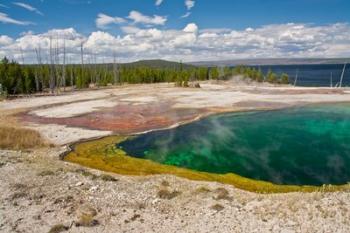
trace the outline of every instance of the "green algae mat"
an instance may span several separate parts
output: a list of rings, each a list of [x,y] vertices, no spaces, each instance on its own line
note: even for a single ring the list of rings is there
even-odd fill
[[[202,120],[172,129],[151,132],[129,138],[114,136],[75,145],[73,151],[66,156],[65,160],[102,170],[123,174],[136,175],[171,174],[195,180],[215,181],[232,185],[236,187],[250,191],[265,193],[301,191],[332,191],[348,189],[348,183],[350,179],[350,104],[327,104],[293,108],[273,111],[234,113],[211,116]]]

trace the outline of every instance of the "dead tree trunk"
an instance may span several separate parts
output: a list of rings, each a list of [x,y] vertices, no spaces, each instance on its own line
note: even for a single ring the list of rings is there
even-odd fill
[[[118,67],[116,61],[116,55],[117,54],[113,53],[113,65],[114,81],[114,85],[115,85],[117,84],[119,80]]]
[[[66,42],[64,37],[63,50],[63,59],[62,74],[62,83],[63,89],[65,92],[66,82]]]
[[[52,37],[50,37],[50,52],[49,50],[50,54],[50,72],[49,85],[51,94],[53,94],[55,90],[55,72],[54,61],[54,57],[52,45]]]
[[[84,53],[83,42],[81,42],[81,46],[80,50],[81,54],[81,83],[84,79]]]
[[[60,90],[62,82],[60,72],[60,61],[59,54],[60,56],[59,48],[58,39],[56,36],[55,56],[55,62],[56,84],[56,92],[57,94]]]
[[[42,63],[41,52],[41,48],[39,45],[39,48],[35,49],[35,51],[37,59],[38,66],[36,70],[38,70],[36,74],[35,80],[36,84],[36,91],[39,91],[40,89],[40,81],[41,83],[41,89],[45,88],[44,87],[43,74]]]

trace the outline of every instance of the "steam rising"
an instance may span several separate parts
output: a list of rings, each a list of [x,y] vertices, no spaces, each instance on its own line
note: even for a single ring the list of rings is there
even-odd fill
[[[349,132],[350,122],[345,120],[349,117],[349,112],[343,110],[350,106],[345,104],[317,107],[299,108],[267,112],[257,112],[211,116],[203,120],[173,129],[147,133],[129,141],[120,144],[128,154],[162,163],[203,171],[217,173],[236,173],[243,176],[283,184],[299,184],[320,185],[326,183],[340,184],[347,183],[350,179],[350,172],[347,168],[350,164],[350,147],[347,142],[350,138]]]

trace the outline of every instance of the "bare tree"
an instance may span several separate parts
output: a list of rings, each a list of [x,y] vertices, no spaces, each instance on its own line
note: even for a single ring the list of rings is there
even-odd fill
[[[41,49],[40,44],[39,47],[35,49],[36,56],[37,60],[37,68],[35,70],[35,77],[36,91],[38,92],[40,88],[39,79],[41,80],[41,84],[42,86],[44,85],[43,83],[42,66]]]
[[[70,67],[69,71],[70,69],[70,82],[72,90],[74,90],[74,82],[75,84],[74,80],[75,82],[74,77],[75,77],[74,72],[74,68],[71,61],[71,58],[70,60],[70,64],[72,65],[68,66]]]
[[[62,73],[62,85],[65,92],[66,82],[66,40],[64,36],[63,43],[63,58]]]
[[[294,82],[294,86],[296,86],[298,78],[299,71],[297,68]]]
[[[96,86],[98,87],[99,85],[100,79],[99,74],[97,70],[97,66],[96,53],[93,54],[94,71],[93,74],[94,72]]]
[[[339,86],[341,89],[342,85],[343,79],[346,67],[346,63],[345,62],[342,72]]]
[[[81,65],[83,68],[84,64],[84,49],[83,45],[84,47],[84,42],[82,41],[80,46],[81,56]]]
[[[20,47],[20,51],[22,63],[23,66],[24,64],[24,58],[23,51],[22,47]]]
[[[50,74],[49,83],[50,91],[53,95],[55,88],[55,72],[54,59],[54,55],[52,45],[52,38],[50,35],[50,46],[49,50],[50,49],[49,53],[50,57]]]
[[[58,36],[56,36],[56,41],[54,53],[54,62],[56,78],[55,84],[56,82],[56,93],[58,93],[60,89],[62,82],[60,72],[60,54],[59,47]]]
[[[81,43],[80,49],[81,55],[81,79],[83,79],[84,73],[84,49],[83,45],[84,47],[84,43],[82,40]]]
[[[116,54],[114,51],[113,56],[113,67],[114,81],[114,85],[116,85],[119,81],[119,76],[118,67],[116,61]]]

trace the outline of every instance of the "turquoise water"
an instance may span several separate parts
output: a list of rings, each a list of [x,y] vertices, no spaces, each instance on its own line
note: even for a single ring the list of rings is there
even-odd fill
[[[222,174],[227,173],[235,173],[245,177],[273,182],[279,184],[319,185],[324,184],[343,184],[350,181],[350,104],[329,104],[272,111],[258,112],[236,113],[217,115],[173,129],[159,131],[147,133],[122,142],[118,146],[132,156],[152,160],[164,164],[188,168],[195,170]]]

